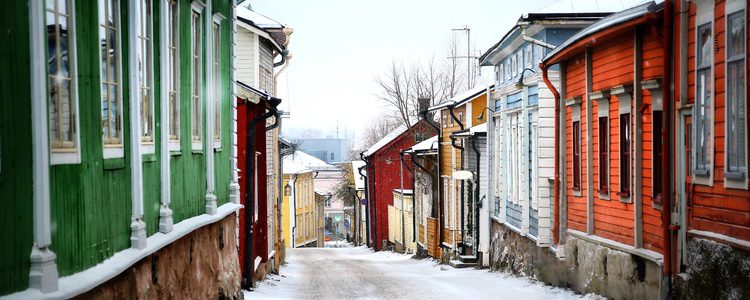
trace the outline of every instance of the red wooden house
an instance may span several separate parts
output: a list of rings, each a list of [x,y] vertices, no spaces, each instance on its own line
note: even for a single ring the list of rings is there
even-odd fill
[[[239,224],[239,238],[240,246],[239,250],[240,264],[244,281],[243,286],[249,286],[255,280],[255,276],[263,276],[269,252],[268,246],[269,228],[268,224],[267,189],[268,184],[266,157],[266,131],[275,128],[279,121],[279,113],[276,108],[281,103],[280,99],[271,97],[264,92],[238,81],[237,86],[237,146],[238,152],[237,163],[239,171],[240,202],[244,207],[240,213]],[[275,118],[273,125],[266,126],[268,118]]]
[[[423,119],[408,128],[401,126],[362,153],[363,159],[366,163],[367,177],[367,200],[370,214],[367,219],[370,224],[370,245],[376,250],[383,250],[383,241],[388,239],[388,205],[393,205],[393,189],[401,189],[401,151],[408,149],[417,143],[437,134],[434,128],[430,126]],[[413,180],[411,174],[407,169],[413,169],[410,159],[404,159],[403,180],[403,189],[412,189]]]

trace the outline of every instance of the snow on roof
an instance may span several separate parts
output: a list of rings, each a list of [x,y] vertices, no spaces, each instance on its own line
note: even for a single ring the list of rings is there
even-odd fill
[[[355,184],[355,188],[358,190],[363,190],[365,186],[365,182],[364,177],[360,175],[359,170],[360,167],[365,166],[365,162],[357,160],[358,161],[352,161],[352,173],[354,178]]]
[[[545,7],[534,13],[583,13],[606,12],[614,13],[640,5],[646,2],[651,2],[651,0],[560,0]],[[660,2],[664,0],[659,0]]]
[[[407,126],[401,125],[400,126],[384,137],[369,148],[364,152],[364,156],[368,156],[372,154],[380,149],[395,139],[407,130]]]
[[[420,151],[424,151],[437,150],[437,144],[438,136],[436,135],[434,136],[429,138],[415,145],[411,148],[411,152]]]
[[[471,133],[486,133],[487,131],[487,124],[486,122],[479,125],[471,127],[470,130]]]
[[[283,164],[283,174],[295,174],[318,170],[322,170],[335,169],[335,167],[324,162],[324,161],[317,158],[304,152],[298,150],[292,154],[284,157]]]
[[[252,25],[259,27],[263,29],[276,29],[285,28],[282,24],[268,17],[254,11],[249,8],[249,7],[241,5],[236,8],[237,17],[242,20],[252,22],[251,26]]]
[[[552,58],[569,46],[586,37],[605,29],[618,24],[637,18],[657,9],[656,1],[657,2],[661,3],[661,0],[655,1],[640,1],[640,4],[618,12],[602,19],[594,23],[588,27],[580,31],[551,51],[548,54],[543,60],[546,63]]]
[[[495,84],[488,86],[483,85],[479,85],[473,88],[466,91],[460,93],[449,99],[441,101],[440,103],[429,108],[428,111],[432,111],[434,110],[441,109],[450,105],[459,105],[466,101],[470,100],[476,97],[487,90],[489,88],[491,89]]]

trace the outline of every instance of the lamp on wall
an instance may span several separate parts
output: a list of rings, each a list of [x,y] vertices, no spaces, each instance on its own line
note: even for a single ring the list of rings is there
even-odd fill
[[[536,74],[536,73],[533,69],[529,68],[524,68],[521,72],[518,80],[515,84],[514,86],[518,89],[522,89],[525,85],[523,83],[524,75],[527,70],[532,72],[532,73]]]
[[[491,111],[492,113],[496,112],[494,110],[488,107],[485,107],[480,115],[477,119],[482,120],[484,120],[486,110],[487,111]]]

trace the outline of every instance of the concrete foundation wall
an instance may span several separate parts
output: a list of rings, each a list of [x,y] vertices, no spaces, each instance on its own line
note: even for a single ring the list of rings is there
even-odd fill
[[[676,295],[681,299],[750,299],[750,253],[726,245],[703,239],[692,238],[687,240],[687,266],[686,273],[677,276],[675,282]]]
[[[121,274],[88,292],[78,296],[78,299],[234,299],[241,299],[240,281],[241,279],[237,247],[235,214],[231,214],[220,221],[200,228],[141,260]]]
[[[555,286],[566,287],[581,293],[595,293],[612,299],[659,299],[661,284],[661,267],[655,263],[634,255],[569,236],[564,246],[565,258],[560,260],[549,248],[536,246],[536,242],[509,229],[496,221],[492,221],[491,229],[489,259],[491,269],[530,277]]]

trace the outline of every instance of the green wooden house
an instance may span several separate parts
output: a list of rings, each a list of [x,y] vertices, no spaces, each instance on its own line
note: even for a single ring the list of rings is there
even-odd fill
[[[234,34],[234,3],[230,0],[14,0],[4,2],[0,24],[3,41],[0,45],[0,195],[5,206],[0,213],[0,224],[4,229],[0,237],[0,294],[74,296],[118,275],[124,268],[200,227],[231,215],[239,208],[236,182],[232,182],[232,151],[233,89],[232,54]],[[97,281],[84,275],[97,271]]]

